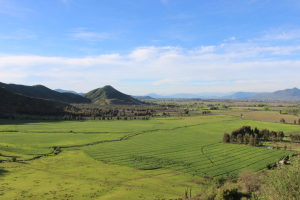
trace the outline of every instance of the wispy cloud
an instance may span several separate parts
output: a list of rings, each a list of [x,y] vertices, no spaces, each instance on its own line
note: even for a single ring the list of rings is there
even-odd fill
[[[103,32],[95,32],[89,31],[85,28],[77,28],[79,29],[75,29],[70,35],[72,35],[70,36],[76,39],[81,39],[91,41],[100,41],[108,38],[111,36],[107,33]]]
[[[288,40],[299,39],[300,37],[300,29],[288,29],[286,30],[279,29],[275,30],[272,30],[267,32],[263,37],[258,39],[259,40]]]
[[[158,85],[169,84],[173,84],[178,80],[170,79],[162,79],[160,80],[159,80],[152,82],[152,85]]]
[[[25,17],[27,13],[29,13],[34,12],[31,9],[19,6],[16,2],[8,0],[0,0],[0,15],[6,15],[11,16],[17,18],[21,18],[21,19]]]
[[[15,30],[9,33],[1,33],[0,31],[0,39],[11,39],[16,40],[33,39],[37,37],[37,36],[33,31],[25,29],[17,29],[19,30]]]
[[[169,2],[169,0],[162,0],[160,1],[164,4],[168,4]]]

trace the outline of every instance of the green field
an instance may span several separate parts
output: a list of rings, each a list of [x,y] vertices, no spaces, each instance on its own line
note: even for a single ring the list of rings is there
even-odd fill
[[[206,116],[153,118],[149,120],[105,121],[50,121],[0,120],[0,157],[2,169],[0,199],[150,199],[161,199],[182,198],[186,187],[193,188],[192,193],[196,194],[204,189],[197,184],[197,180],[202,180],[204,176],[233,176],[247,169],[254,171],[264,169],[267,164],[276,162],[284,156],[291,153],[287,151],[274,150],[258,147],[222,143],[223,132],[230,132],[242,126],[247,125],[261,129],[265,128],[276,131],[282,131],[286,134],[299,132],[299,126],[295,125],[264,122],[238,119],[234,116],[218,115],[208,115]],[[62,148],[58,155],[53,154],[53,146]],[[18,162],[6,162],[15,156]]]

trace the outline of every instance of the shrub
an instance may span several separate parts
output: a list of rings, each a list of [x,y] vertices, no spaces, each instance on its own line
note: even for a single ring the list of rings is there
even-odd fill
[[[281,118],[280,121],[280,123],[285,123],[285,119]]]
[[[234,187],[232,188],[221,188],[218,192],[215,198],[215,200],[233,200],[240,199],[239,197],[238,188]]]
[[[300,193],[300,184],[299,186],[300,178],[300,161],[298,160],[297,160],[293,162],[291,166],[286,166],[282,165],[270,175],[264,177],[265,182],[264,189],[264,190],[266,194],[270,200],[281,200],[285,199],[294,200],[299,199]]]

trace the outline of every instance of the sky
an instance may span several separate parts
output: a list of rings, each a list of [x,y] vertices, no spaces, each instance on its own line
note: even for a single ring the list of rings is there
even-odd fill
[[[151,93],[164,94],[184,93],[223,92],[241,91],[248,92],[272,92],[289,88],[300,87],[300,0],[294,0],[46,0],[0,0],[0,82],[27,85],[35,85],[40,84],[52,89],[73,90],[77,92],[87,92],[93,89],[109,85],[124,93],[132,95],[143,95]]]

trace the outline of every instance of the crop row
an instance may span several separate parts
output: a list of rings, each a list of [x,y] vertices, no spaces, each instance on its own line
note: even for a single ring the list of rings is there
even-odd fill
[[[125,141],[102,144],[83,148],[90,156],[98,160],[103,160],[115,164],[128,166],[140,169],[148,169],[167,168],[197,175],[222,175],[239,171],[245,168],[249,168],[254,170],[258,170],[264,167],[268,162],[272,162],[287,154],[286,152],[243,146],[232,145],[219,143],[218,134],[204,134],[194,127],[186,128],[184,132],[180,132],[179,130],[147,133]]]

